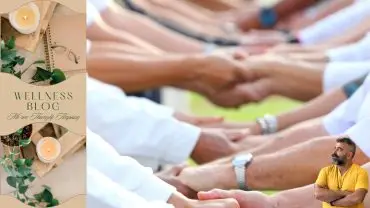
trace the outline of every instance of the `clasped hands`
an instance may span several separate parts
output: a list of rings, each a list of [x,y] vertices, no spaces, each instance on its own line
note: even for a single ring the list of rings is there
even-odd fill
[[[186,206],[179,206],[177,207],[196,208],[261,208],[272,208],[274,203],[271,198],[264,194],[260,192],[253,191],[247,192],[239,190],[229,190],[213,189],[209,191],[203,192],[197,192],[188,186],[183,183],[179,176],[183,170],[188,167],[185,165],[177,165],[179,166],[174,166],[162,172],[157,174],[158,177],[170,184],[176,187],[178,192],[186,197],[179,197],[186,202]]]

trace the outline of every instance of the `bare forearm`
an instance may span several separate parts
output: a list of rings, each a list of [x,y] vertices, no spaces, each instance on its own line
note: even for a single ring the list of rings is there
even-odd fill
[[[321,201],[329,203],[335,200],[341,199],[342,198],[346,196],[347,195],[343,192],[339,191],[333,191],[328,189],[317,187],[315,187],[315,195],[316,199],[320,200]]]
[[[269,77],[273,80],[270,94],[280,95],[299,100],[303,101],[307,101],[317,96],[321,93],[322,89],[322,82],[323,74],[326,64],[315,64],[282,59],[280,60],[273,60],[275,61],[264,60],[257,62],[253,63],[245,63],[250,65],[252,70],[255,70],[256,79]]]
[[[157,54],[163,53],[163,51],[147,42],[128,33],[124,31],[119,31],[111,27],[101,20],[96,22],[92,26],[87,29],[87,36],[90,40],[97,41],[115,42],[123,44],[126,44],[138,47],[147,50],[147,51],[152,53]]]
[[[303,105],[294,110],[287,112],[277,116],[278,122],[278,130],[281,130],[300,122],[311,119],[319,117],[325,115],[331,111],[342,102],[346,100],[346,97],[344,93],[341,89],[338,89],[333,91],[323,94]]]
[[[321,6],[318,10],[314,17],[307,18],[303,18],[303,20],[298,22],[296,22],[298,23],[292,27],[294,28],[291,28],[291,31],[296,31],[309,26],[322,19],[334,13],[339,10],[344,8],[349,5],[350,5],[355,1],[353,0],[338,0],[336,1],[330,1]]]
[[[199,41],[195,40],[183,35],[172,31],[147,18],[133,13],[125,10],[116,5],[112,5],[109,9],[102,14],[103,18],[110,26],[115,28],[120,31],[125,31],[143,40],[144,40],[165,51],[179,53],[196,53],[203,52],[203,43]]]
[[[186,0],[199,5],[207,9],[214,11],[224,11],[228,10],[235,9],[235,6],[230,3],[227,2],[229,1],[219,0],[206,1],[192,0]]]
[[[327,165],[327,154],[331,151],[332,147],[335,143],[335,139],[312,139],[311,141],[302,143],[271,154],[255,157],[253,163],[248,167],[246,175],[250,188],[261,190],[269,189],[276,190],[288,189],[307,185],[313,182],[316,178],[318,173],[323,166]],[[315,154],[315,158],[311,156]],[[303,164],[302,161],[306,161]]]
[[[193,20],[194,21],[211,24],[216,24],[219,22],[211,17],[215,14],[207,10],[202,10],[202,12],[200,12],[187,4],[186,2],[182,1],[174,1],[170,0],[164,1],[159,2],[151,0],[155,5],[169,9],[170,9],[176,12]]]
[[[352,28],[345,33],[337,37],[335,37],[326,42],[325,44],[328,44],[334,46],[339,46],[356,42],[360,40],[367,34],[370,29],[370,21],[366,21],[368,20],[361,22],[360,24]]]
[[[105,82],[119,86],[129,92],[134,92],[167,85],[171,85],[190,79],[194,76],[193,69],[195,69],[198,63],[184,59],[183,57],[171,57],[156,59],[158,58],[152,58],[150,59],[132,55],[130,56],[119,54],[100,54],[98,55],[92,55],[88,57],[87,68],[88,66],[89,75]]]
[[[112,53],[116,53],[132,55],[139,55],[149,57],[155,57],[163,55],[163,54],[154,53],[138,47],[136,46],[125,44],[121,44],[116,42],[98,41],[94,41],[91,47],[90,54],[99,54]]]

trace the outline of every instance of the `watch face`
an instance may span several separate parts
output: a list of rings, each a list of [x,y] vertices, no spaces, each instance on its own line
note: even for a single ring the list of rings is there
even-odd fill
[[[233,161],[233,165],[238,167],[243,166],[247,163],[251,161],[253,157],[251,153],[249,153],[247,154],[239,155],[235,157]]]

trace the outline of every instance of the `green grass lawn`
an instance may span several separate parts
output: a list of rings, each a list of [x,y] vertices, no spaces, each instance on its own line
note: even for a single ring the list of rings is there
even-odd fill
[[[218,107],[210,103],[202,97],[195,94],[189,94],[190,102],[190,108],[192,112],[196,115],[201,116],[222,116],[226,119],[232,121],[250,121],[254,120],[258,117],[262,116],[267,113],[272,114],[277,114],[282,112],[287,111],[300,105],[300,103],[295,101],[284,98],[278,97],[272,97],[260,103],[256,104],[249,104],[244,106],[239,109],[226,109]],[[263,191],[267,194],[272,194],[277,193],[274,191]]]

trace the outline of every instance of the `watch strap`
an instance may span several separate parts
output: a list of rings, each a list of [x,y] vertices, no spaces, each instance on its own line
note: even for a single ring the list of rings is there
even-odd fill
[[[259,17],[261,25],[265,28],[270,28],[276,25],[276,24],[278,20],[278,16],[274,8],[262,8],[260,11],[260,15]]]
[[[236,176],[236,178],[238,186],[239,189],[247,191],[248,189],[246,184],[245,169],[246,169],[245,166],[241,166],[243,167],[234,167],[235,172]]]

